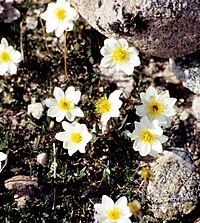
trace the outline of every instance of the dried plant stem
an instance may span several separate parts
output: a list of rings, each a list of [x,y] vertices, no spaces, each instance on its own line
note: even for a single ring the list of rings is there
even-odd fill
[[[53,156],[54,158],[53,165],[54,163],[53,168],[53,176],[55,182],[56,179],[56,170],[57,166],[56,157],[56,152],[55,143],[53,143]],[[56,194],[56,189],[54,186],[53,195],[53,204],[52,209],[54,212],[55,208]]]
[[[56,178],[56,170],[57,166],[56,157],[56,152],[55,143],[53,143],[53,149],[54,163],[54,169],[53,176],[55,180]]]
[[[20,49],[22,57],[22,60],[24,60],[24,56],[23,47],[23,18],[22,21],[20,23]]]
[[[50,53],[47,42],[46,37],[45,30],[42,19],[40,16],[40,22],[42,27],[43,35],[45,43],[45,46],[48,53],[50,56]]]
[[[67,81],[68,80],[67,69],[66,56],[67,58],[67,47],[66,43],[67,35],[67,31],[65,31],[64,34],[64,69],[66,80]]]

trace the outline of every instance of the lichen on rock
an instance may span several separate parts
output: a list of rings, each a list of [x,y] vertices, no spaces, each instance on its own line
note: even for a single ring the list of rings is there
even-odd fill
[[[165,220],[175,220],[178,213],[182,215],[186,215],[195,209],[199,199],[200,194],[199,188],[200,184],[199,180],[199,176],[195,169],[193,162],[188,152],[181,148],[175,148],[171,147],[169,151],[164,151],[163,155],[159,157],[152,167],[152,169],[154,176],[154,180],[149,182],[147,189],[147,197],[151,203],[151,208],[154,214],[154,218]]]
[[[172,67],[174,71],[177,76],[182,82],[184,86],[185,87],[189,89],[193,92],[197,94],[200,94],[200,51],[196,51],[198,52],[184,56],[185,57],[175,59],[173,63]]]

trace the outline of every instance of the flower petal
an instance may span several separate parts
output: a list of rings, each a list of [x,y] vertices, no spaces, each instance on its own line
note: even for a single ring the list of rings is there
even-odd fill
[[[140,59],[137,55],[132,55],[131,53],[130,58],[130,65],[131,63],[133,67],[139,66],[141,64]]]
[[[122,71],[127,74],[129,75],[133,74],[134,68],[134,64],[128,63],[124,63],[123,65],[122,63],[120,67],[121,71]]]
[[[68,121],[72,122],[73,120],[74,122],[75,116],[72,111],[67,111],[65,114],[66,117]]]
[[[65,112],[63,111],[61,111],[59,115],[56,116],[56,120],[57,122],[61,122],[65,117]]]
[[[151,147],[152,145],[152,149],[159,153],[162,153],[162,146],[160,141],[159,140],[155,140],[154,142],[153,140]]]
[[[47,112],[47,115],[51,117],[55,117],[61,114],[63,112],[60,110],[59,109],[57,106],[53,106],[49,108]]]
[[[104,205],[107,210],[107,206],[109,208],[112,208],[114,205],[114,203],[112,199],[106,195],[103,195],[102,198],[102,205]]]
[[[111,50],[109,46],[109,48],[105,46],[103,46],[100,51],[101,55],[103,55],[105,57],[111,57],[113,53],[113,52],[112,48]]]
[[[55,21],[47,21],[46,24],[46,32],[48,33],[52,32],[57,29],[58,25],[58,21],[54,20]]]
[[[121,197],[117,200],[115,204],[118,206],[124,207],[127,206],[127,198],[124,196]]]
[[[58,104],[56,100],[57,99],[50,98],[45,100],[45,105],[48,107],[57,106]]]
[[[126,40],[122,38],[118,40],[118,41],[123,49],[123,50],[127,50],[129,47],[127,40]]]
[[[0,162],[6,160],[7,158],[7,154],[6,154],[2,152],[0,152]]]
[[[8,72],[11,74],[16,74],[17,72],[17,66],[12,62],[10,62],[8,66]]]
[[[5,50],[8,48],[8,43],[6,39],[4,38],[1,39],[1,43],[4,51]]]
[[[71,148],[73,149],[68,149],[68,155],[71,156],[78,150],[75,148]]]
[[[3,76],[8,70],[8,64],[6,63],[0,63],[0,75]]]
[[[138,116],[142,116],[141,117],[146,115],[146,110],[144,106],[145,105],[140,105],[136,107],[136,113]]]
[[[129,53],[133,55],[138,55],[139,53],[139,51],[134,47],[129,47],[128,52]]]
[[[14,63],[18,63],[22,60],[22,56],[20,52],[15,50],[11,53],[12,62],[13,61]]]
[[[162,136],[157,137],[158,139],[161,143],[165,143],[168,139],[168,137],[164,135],[160,135]]]
[[[73,126],[74,126],[73,122],[72,124],[68,122],[64,121],[63,120],[62,125],[63,129],[67,132],[72,132],[73,130]]]
[[[64,27],[60,25],[59,24],[55,31],[56,38],[57,36],[58,38],[62,36],[61,35],[64,33],[66,27]]]
[[[75,91],[75,88],[72,86],[68,87],[68,88],[65,93],[65,97],[69,100],[73,102],[74,104],[78,104],[79,100],[80,102],[81,92],[79,91]]]
[[[55,138],[60,141],[64,141],[62,142],[66,141],[66,136],[67,136],[66,132],[58,132],[60,133],[56,133]]]
[[[108,99],[109,102],[113,102],[113,103],[117,100],[119,100],[119,98],[123,91],[121,90],[115,90],[115,91],[111,93]]]
[[[100,66],[103,67],[110,67],[110,66],[112,63],[113,59],[109,56],[104,56],[106,57],[103,57],[100,63]]]
[[[63,99],[65,99],[65,95],[63,90],[60,88],[59,87],[55,87],[53,93],[53,94],[57,101],[59,101]]]
[[[74,107],[71,112],[75,115],[73,116],[80,117],[84,117],[84,114],[82,110],[78,107]]]
[[[139,153],[141,156],[145,156],[149,154],[151,150],[151,145],[148,143],[143,143],[141,146],[140,151],[139,149]]]
[[[157,99],[158,98],[158,94],[155,88],[151,86],[147,88],[149,89],[146,90],[146,95],[150,96],[148,97],[151,98]]]
[[[118,41],[112,37],[110,38],[105,40],[104,43],[105,47],[112,49],[113,52],[115,49],[120,47],[120,45]]]

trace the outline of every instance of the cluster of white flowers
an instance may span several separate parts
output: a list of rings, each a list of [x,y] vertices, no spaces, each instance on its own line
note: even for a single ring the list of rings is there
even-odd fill
[[[57,122],[62,122],[63,129],[66,131],[60,132],[56,134],[55,138],[63,142],[63,148],[68,149],[68,153],[71,157],[78,149],[81,153],[85,153],[85,148],[88,142],[92,140],[92,136],[89,132],[85,124],[79,124],[78,122],[74,121],[76,117],[84,117],[84,113],[77,105],[80,100],[81,96],[81,91],[76,91],[74,87],[70,85],[65,92],[61,88],[57,87],[54,88],[53,94],[55,98],[49,98],[45,100],[45,103],[48,108],[47,115],[56,119]],[[101,116],[101,122],[103,126],[107,126],[106,125],[108,121],[111,117],[119,117],[119,109],[122,105],[122,101],[119,98],[122,91],[120,90],[116,90],[110,94],[109,98],[104,97],[99,99],[96,104],[96,110]],[[63,121],[65,117],[69,122]]]
[[[61,122],[66,116],[66,119],[70,122],[63,121],[62,124],[63,128],[65,131],[64,132],[60,132],[56,134],[55,138],[63,142],[63,148],[64,148],[68,149],[68,153],[71,157],[78,149],[81,153],[84,153],[86,144],[92,139],[92,135],[89,133],[85,124],[79,124],[77,121],[73,122],[75,119],[75,117],[83,117],[84,115],[83,111],[78,107],[76,106],[80,100],[81,95],[81,91],[76,91],[74,87],[70,85],[65,92],[60,88],[59,87],[55,87],[53,93],[55,99],[53,98],[46,99],[45,102],[46,106],[49,107],[48,112],[47,110],[47,115],[51,117],[55,117],[57,122]],[[74,123],[69,123],[72,122]]]
[[[168,137],[163,135],[163,131],[161,126],[168,127],[170,123],[170,117],[176,114],[174,107],[176,100],[175,98],[170,98],[169,93],[167,90],[158,94],[155,88],[150,86],[145,93],[140,93],[140,97],[143,104],[136,107],[136,114],[142,117],[140,122],[135,122],[135,129],[132,133],[128,132],[127,133],[131,140],[135,140],[133,144],[133,149],[139,152],[141,156],[151,155],[152,156],[156,156],[157,154],[162,152],[162,143],[167,141]]]
[[[140,97],[142,104],[136,107],[136,114],[141,117],[139,122],[134,121],[135,131],[126,133],[134,141],[133,145],[133,149],[143,156],[149,155],[154,156],[162,152],[162,144],[167,141],[168,137],[164,135],[162,127],[169,127],[171,121],[170,117],[176,114],[174,107],[176,99],[171,98],[167,90],[158,94],[155,88],[150,86],[145,93],[140,93]],[[53,92],[54,98],[49,98],[45,100],[45,104],[48,108],[47,115],[56,119],[57,122],[62,122],[62,126],[64,131],[56,133],[55,138],[63,143],[63,148],[68,150],[69,157],[78,151],[85,154],[85,148],[92,139],[92,135],[85,124],[81,124],[74,119],[79,118],[85,117],[83,111],[77,106],[81,98],[81,92],[70,86],[64,91],[59,87],[55,87]],[[130,75],[134,72],[134,68],[140,65],[139,51],[134,47],[130,47],[127,41],[124,38],[116,39],[112,37],[105,40],[103,46],[100,51],[103,57],[100,63],[100,67],[107,69],[109,73],[116,73],[121,72]],[[140,211],[141,207],[140,203],[136,201],[128,206],[126,197],[124,195],[115,202],[109,197],[103,194],[101,203],[94,204],[94,208],[95,212],[94,217],[95,221],[101,223],[131,223],[130,217],[134,213]],[[58,0],[55,2],[50,2],[47,7],[47,10],[39,16],[46,21],[46,33],[55,32],[56,37],[60,37],[65,32],[73,30],[74,23],[79,17],[75,9],[71,7],[67,0]],[[96,112],[101,115],[100,121],[103,127],[105,128],[110,118],[115,117],[119,117],[122,101],[119,99],[122,93],[122,90],[116,90],[109,95],[109,97],[105,96],[97,100],[96,105]],[[2,38],[0,45],[0,75],[3,75],[7,72],[13,74],[17,74],[17,65],[22,59],[21,53],[10,46],[5,38]],[[33,103],[28,108],[28,114],[32,114],[36,119],[40,119],[44,108],[41,103]],[[46,162],[46,153],[40,153],[37,158],[38,163],[44,165]],[[1,163],[7,159],[7,155],[0,151],[0,172],[3,168]],[[67,121],[63,121],[66,117]]]

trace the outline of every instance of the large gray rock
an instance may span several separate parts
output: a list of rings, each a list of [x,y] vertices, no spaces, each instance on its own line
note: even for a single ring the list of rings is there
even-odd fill
[[[70,0],[72,4],[87,21],[97,30],[108,37],[113,36],[119,36],[125,38],[132,44],[139,48],[140,51],[152,55],[165,58],[182,56],[193,52],[200,48],[200,0],[120,0]]]
[[[152,168],[153,173],[154,177],[153,181],[150,181],[147,188],[147,197],[150,201],[152,206],[151,207],[155,218],[165,220],[174,220],[177,218],[177,214],[185,215],[190,213],[197,206],[199,199],[199,188],[200,184],[199,180],[199,175],[195,171],[194,165],[192,160],[188,153],[184,149],[178,148],[171,148],[171,151],[164,151],[163,155],[158,158],[155,164]]]
[[[200,94],[200,51],[196,51],[198,52],[184,56],[185,57],[175,59],[172,65],[173,70],[177,76],[182,82],[184,86],[192,91],[197,94]]]
[[[193,98],[192,105],[192,113],[197,120],[200,121],[200,96],[197,96]]]

